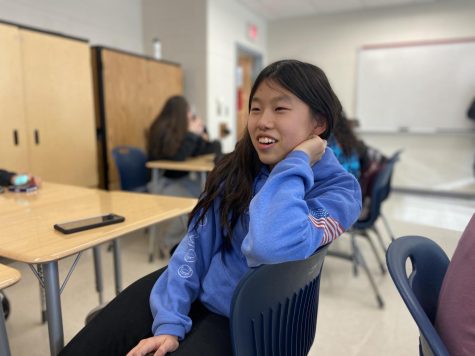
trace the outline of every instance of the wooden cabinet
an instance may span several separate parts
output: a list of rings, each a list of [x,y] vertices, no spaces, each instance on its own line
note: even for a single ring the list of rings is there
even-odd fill
[[[23,78],[20,42],[20,35],[17,27],[4,25],[0,23],[0,168],[21,172],[29,170],[29,160],[27,138],[27,130],[25,116]]]
[[[146,134],[151,124],[162,108],[166,100],[171,96],[183,93],[183,77],[181,67],[174,63],[159,61],[146,57],[101,47],[94,47],[93,51],[95,59],[94,70],[95,76],[96,106],[99,119],[97,123],[99,135],[100,167],[100,175],[101,187],[112,189],[118,189],[120,184],[116,168],[111,153],[112,149],[119,145],[132,145],[146,150]]]
[[[16,171],[27,171],[39,176],[46,181],[86,186],[97,186],[98,178],[96,137],[90,48],[87,42],[62,36],[26,29],[12,25],[0,24],[0,167]]]

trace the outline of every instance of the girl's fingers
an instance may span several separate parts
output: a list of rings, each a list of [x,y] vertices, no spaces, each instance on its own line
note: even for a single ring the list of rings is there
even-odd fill
[[[172,352],[176,350],[178,347],[178,342],[175,340],[166,339],[162,344],[156,351],[154,355],[155,356],[165,356],[168,352]]]
[[[142,356],[146,355],[151,352],[153,352],[157,349],[162,345],[162,341],[159,339],[153,337],[153,338],[144,339],[139,342],[127,355],[128,356]]]

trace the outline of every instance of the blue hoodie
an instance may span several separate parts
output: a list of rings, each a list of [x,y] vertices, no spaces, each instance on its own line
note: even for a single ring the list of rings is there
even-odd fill
[[[151,309],[154,319],[152,330],[154,335],[168,334],[178,336],[181,341],[191,329],[192,322],[188,315],[192,303],[198,298],[210,311],[229,317],[231,300],[236,286],[242,277],[250,268],[265,264],[272,264],[307,258],[320,246],[332,241],[350,227],[358,217],[361,209],[361,193],[359,183],[338,162],[331,149],[327,149],[321,160],[311,167],[308,156],[302,151],[293,151],[270,171],[263,165],[254,182],[254,195],[247,213],[241,216],[234,229],[230,248],[224,248],[219,209],[221,199],[216,199],[206,214],[204,221],[194,228],[194,221],[170,260],[167,270],[162,274],[153,287],[150,298]]]

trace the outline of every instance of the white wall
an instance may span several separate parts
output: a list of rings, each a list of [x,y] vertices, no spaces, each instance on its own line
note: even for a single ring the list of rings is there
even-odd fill
[[[50,0],[0,0],[0,20],[11,22],[48,31],[57,32],[71,36],[90,40],[91,45],[102,45],[142,54],[142,23],[141,2],[137,0],[90,0],[72,1]]]
[[[262,55],[265,63],[267,52],[267,24],[264,19],[254,14],[234,0],[208,0],[208,9],[207,36],[208,42],[207,51],[208,115],[209,128],[212,135],[216,137],[220,122],[227,122],[232,132],[222,143],[225,151],[233,151],[236,140],[236,82],[237,44]],[[250,23],[257,26],[258,34],[256,40],[250,40],[247,35],[247,27]]]
[[[445,39],[475,36],[475,1],[449,1],[437,3],[385,8],[322,16],[312,16],[273,21],[269,22],[268,53],[270,61],[291,57],[309,61],[321,67],[329,77],[333,86],[349,115],[354,115],[356,73],[357,65],[357,51],[362,45],[420,40]]]
[[[162,58],[180,64],[184,74],[184,93],[189,102],[196,107],[197,112],[206,120],[207,107],[206,56],[207,40],[206,36],[207,6],[207,0],[143,0],[143,44],[145,53],[151,56],[153,52],[152,42],[154,38],[160,38],[162,49]]]
[[[266,52],[267,36],[266,21],[251,12],[234,0],[143,0],[143,17],[144,49],[147,54],[152,54],[152,39],[157,36],[161,40],[163,59],[179,63],[184,70],[185,86],[185,95],[190,103],[194,104],[206,122],[211,138],[217,138],[219,133],[219,123],[226,122],[233,133],[222,142],[224,152],[230,151],[234,148],[235,140],[236,103],[235,74],[237,50],[237,44],[265,56]],[[258,38],[252,42],[247,36],[247,26],[251,23],[258,26]]]
[[[319,66],[324,70],[350,117],[355,114],[355,98],[357,61],[357,51],[362,45],[411,41],[475,37],[475,1],[449,1],[445,2],[385,8],[321,16],[313,16],[271,21],[268,26],[268,56],[270,61],[285,58],[295,58],[311,62]],[[401,161],[396,167],[394,185],[407,188],[430,189],[445,189],[449,184],[473,180],[472,167],[475,149],[475,132],[468,132],[457,136],[444,134],[439,135],[383,134],[362,134],[364,139],[389,154],[400,148],[404,149]]]

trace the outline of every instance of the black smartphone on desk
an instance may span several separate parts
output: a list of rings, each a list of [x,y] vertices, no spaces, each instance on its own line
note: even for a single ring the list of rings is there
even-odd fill
[[[86,230],[108,225],[118,223],[125,221],[125,217],[115,214],[111,213],[109,214],[92,217],[79,220],[62,223],[55,224],[53,228],[65,234],[69,234]]]

